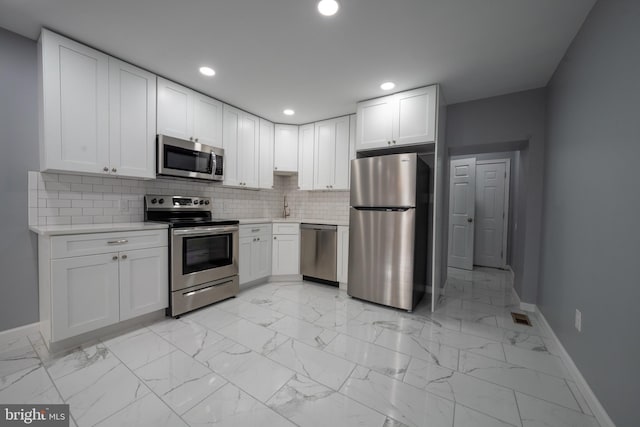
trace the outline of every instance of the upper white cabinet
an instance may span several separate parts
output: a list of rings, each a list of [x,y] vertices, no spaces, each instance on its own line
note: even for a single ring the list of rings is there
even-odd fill
[[[357,107],[357,126],[356,151],[435,142],[437,94],[437,86],[433,85],[359,103]]]
[[[265,189],[273,188],[274,155],[274,124],[264,119],[260,119],[259,146],[259,166],[259,180],[258,178],[259,187]]]
[[[158,96],[158,114],[157,133],[218,147],[222,147],[222,124],[223,104],[219,101],[162,78],[158,78],[157,90]]]
[[[223,147],[225,151],[225,167],[224,185],[252,188],[258,188],[259,158],[260,118],[225,104],[223,108]]]
[[[123,176],[150,178],[154,177],[156,112],[155,107],[155,75],[149,73],[47,30],[43,30],[39,42],[40,170],[45,171],[54,171],[95,174],[107,174]]]
[[[274,173],[291,174],[298,172],[298,143],[299,127],[294,125],[275,124],[274,167]]]
[[[314,172],[314,150],[315,126],[313,123],[299,127],[298,164],[298,187],[302,190],[313,190]]]
[[[323,189],[346,190],[349,188],[349,170],[350,152],[349,148],[350,140],[350,116],[346,116],[338,118],[315,123],[314,154],[314,173],[313,188],[321,190]]]

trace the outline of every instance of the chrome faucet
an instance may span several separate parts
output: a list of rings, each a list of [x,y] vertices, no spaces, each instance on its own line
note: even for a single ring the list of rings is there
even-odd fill
[[[283,211],[283,216],[285,219],[290,216],[290,212],[288,204],[286,195],[284,196]]]

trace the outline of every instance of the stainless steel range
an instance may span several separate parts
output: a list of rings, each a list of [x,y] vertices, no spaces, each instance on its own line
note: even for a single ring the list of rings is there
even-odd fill
[[[184,313],[236,295],[239,291],[238,268],[238,221],[214,220],[211,213],[211,199],[206,197],[173,196],[161,195],[146,195],[145,200],[145,221],[169,223],[170,258],[170,305],[167,313],[174,318]]]

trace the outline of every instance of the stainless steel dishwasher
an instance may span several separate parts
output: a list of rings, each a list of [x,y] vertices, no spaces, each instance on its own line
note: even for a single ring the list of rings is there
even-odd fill
[[[302,223],[300,227],[301,231],[301,241],[300,264],[301,273],[304,278],[318,279],[322,281],[337,282],[337,226],[333,225],[310,224]]]

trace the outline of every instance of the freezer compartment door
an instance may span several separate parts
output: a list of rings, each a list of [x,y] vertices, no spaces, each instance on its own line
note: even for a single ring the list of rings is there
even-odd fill
[[[350,205],[358,207],[416,207],[416,183],[417,155],[413,153],[407,153],[357,159],[352,161],[351,178]]]
[[[414,281],[415,209],[390,211],[378,210],[362,210],[350,208],[348,294],[353,297],[406,310],[413,310]]]

